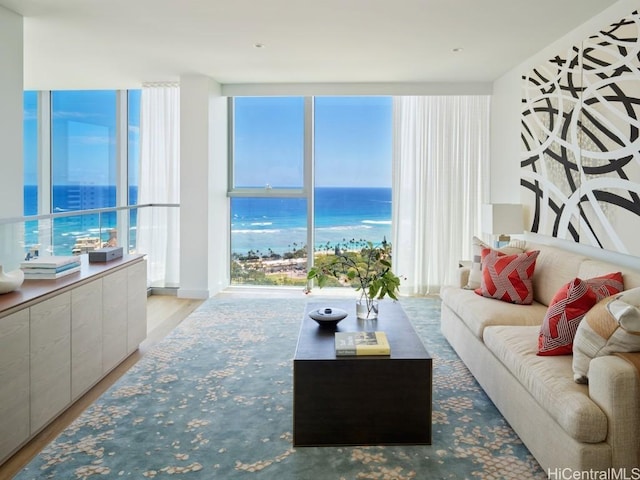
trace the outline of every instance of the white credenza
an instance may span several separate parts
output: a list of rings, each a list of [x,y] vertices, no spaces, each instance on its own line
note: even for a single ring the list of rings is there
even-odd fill
[[[0,458],[3,458],[30,436],[29,379],[29,310],[24,310],[12,314],[0,319],[2,325],[0,332]]]
[[[146,262],[142,255],[130,255],[118,260],[105,263],[89,263],[83,254],[81,272],[56,280],[25,281],[20,290],[0,296],[0,464],[92,387],[136,349],[146,337],[147,324],[146,313]]]

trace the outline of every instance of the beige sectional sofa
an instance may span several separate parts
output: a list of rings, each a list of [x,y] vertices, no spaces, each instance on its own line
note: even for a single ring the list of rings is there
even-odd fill
[[[596,260],[550,246],[526,243],[525,250],[540,250],[533,277],[534,300],[532,305],[518,305],[483,297],[463,287],[467,282],[468,268],[462,267],[459,273],[460,285],[442,287],[441,327],[443,334],[515,431],[551,478],[559,478],[558,471],[604,471],[614,468],[626,468],[629,476],[640,464],[640,376],[636,366],[616,355],[598,357],[590,361],[588,386],[574,382],[571,355],[553,356],[537,356],[538,335],[549,304],[554,295],[563,285],[577,277],[586,279],[616,271],[623,272],[625,290],[640,286],[640,274],[624,267]]]

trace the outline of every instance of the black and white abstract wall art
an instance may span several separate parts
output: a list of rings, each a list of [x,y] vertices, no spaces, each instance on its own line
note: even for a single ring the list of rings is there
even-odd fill
[[[523,148],[521,171],[522,200],[529,213],[529,231],[586,244],[626,254],[640,255],[640,120],[640,14],[633,13],[530,71],[523,78],[522,121],[521,137]]]

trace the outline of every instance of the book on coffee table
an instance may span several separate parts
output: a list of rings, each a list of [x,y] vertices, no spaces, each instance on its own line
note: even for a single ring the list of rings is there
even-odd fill
[[[386,334],[380,331],[372,332],[367,332],[360,331],[356,332],[335,332],[335,346],[336,356],[373,355],[390,355],[390,346]]]

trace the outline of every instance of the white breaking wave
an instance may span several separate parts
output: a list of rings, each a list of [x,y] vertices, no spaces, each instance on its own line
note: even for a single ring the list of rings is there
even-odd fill
[[[374,228],[373,227],[366,225],[351,225],[349,226],[342,226],[320,227],[316,227],[316,231],[348,231],[368,229]]]
[[[261,230],[255,229],[233,229],[232,228],[231,233],[236,234],[269,234],[280,233],[283,231],[280,229],[259,229]]]
[[[371,220],[364,220],[361,222],[365,224],[382,225],[391,225],[391,220],[383,220],[379,221]]]
[[[262,229],[240,228],[235,228],[234,229],[232,225],[231,233],[244,234],[275,234],[291,232],[297,232],[306,231],[306,228],[300,227],[283,228],[279,229],[278,228],[272,229]]]

